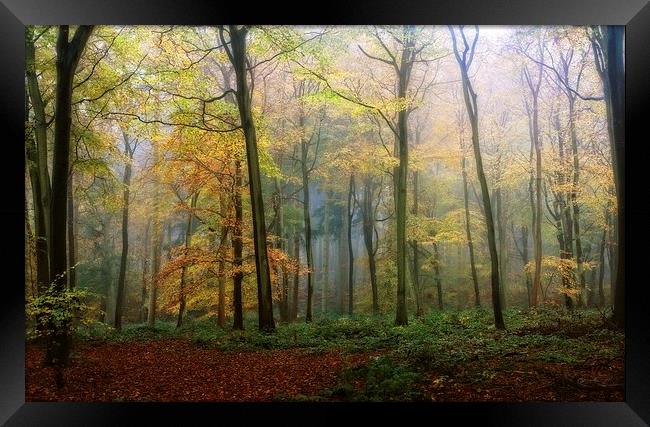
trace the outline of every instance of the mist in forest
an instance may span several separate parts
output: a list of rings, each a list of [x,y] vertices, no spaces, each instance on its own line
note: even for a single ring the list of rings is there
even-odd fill
[[[49,362],[67,364],[71,337],[80,331],[117,331],[170,326],[177,330],[204,322],[229,330],[257,329],[270,333],[283,325],[375,317],[402,326],[447,313],[477,312],[498,330],[506,330],[522,310],[553,309],[568,315],[580,311],[609,317],[620,326],[623,316],[622,284],[616,289],[621,237],[617,234],[620,178],[616,148],[620,99],[622,39],[616,27],[552,26],[251,26],[39,26],[26,28],[26,296],[34,335],[45,339]],[[63,312],[61,325],[46,319]]]

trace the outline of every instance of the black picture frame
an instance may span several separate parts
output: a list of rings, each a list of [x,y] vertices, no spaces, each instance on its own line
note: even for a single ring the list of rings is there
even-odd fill
[[[605,24],[626,26],[626,132],[634,154],[626,154],[626,160],[648,161],[650,157],[637,154],[649,145],[643,132],[644,104],[650,99],[648,88],[650,65],[650,4],[645,0],[498,0],[494,1],[459,0],[429,1],[419,0],[331,1],[326,4],[309,3],[280,5],[276,2],[255,3],[166,0],[151,1],[139,0],[0,0],[0,80],[2,99],[0,116],[4,119],[2,153],[5,157],[0,170],[3,192],[0,208],[4,236],[0,251],[0,330],[0,422],[10,426],[27,425],[191,425],[197,417],[203,417],[211,424],[242,424],[254,414],[265,422],[310,424],[316,422],[336,423],[350,421],[348,412],[358,412],[364,421],[397,419],[411,422],[413,416],[425,417],[425,422],[507,426],[643,426],[650,422],[650,323],[646,304],[649,286],[642,280],[645,251],[627,249],[648,240],[642,220],[650,219],[649,211],[640,200],[648,191],[634,190],[639,199],[629,198],[626,208],[626,351],[625,402],[574,402],[383,404],[299,404],[295,403],[249,404],[205,403],[25,403],[24,233],[24,26],[46,24],[169,24],[204,25],[228,23],[291,24],[416,24],[427,25],[464,24],[498,25]],[[626,175],[643,177],[643,170],[627,164]],[[627,179],[626,187],[633,186],[636,180]]]

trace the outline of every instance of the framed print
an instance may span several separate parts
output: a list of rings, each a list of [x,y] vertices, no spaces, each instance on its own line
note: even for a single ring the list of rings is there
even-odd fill
[[[131,1],[61,2],[2,0],[3,115],[6,123],[3,215],[9,234],[2,255],[6,276],[0,316],[1,421],[9,425],[98,425],[194,423],[197,415],[219,423],[235,423],[254,415],[285,422],[344,421],[352,411],[370,419],[411,417],[497,425],[646,425],[650,420],[649,330],[644,267],[646,221],[642,111],[648,97],[647,77],[650,7],[644,0],[521,2],[357,2],[294,6]]]

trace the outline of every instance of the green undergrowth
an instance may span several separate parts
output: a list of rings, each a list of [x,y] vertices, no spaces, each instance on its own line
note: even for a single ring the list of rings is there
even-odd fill
[[[254,319],[247,319],[244,331],[219,327],[213,319],[190,320],[177,330],[175,322],[158,321],[154,329],[143,324],[128,324],[119,332],[100,323],[78,329],[77,339],[93,342],[119,342],[176,339],[182,338],[202,347],[234,352],[297,349],[313,353],[334,351],[340,353],[373,353],[368,362],[360,366],[344,368],[340,373],[337,385],[316,396],[276,396],[275,400],[308,401],[335,400],[370,401],[420,400],[419,386],[432,371],[445,377],[465,376],[474,382],[489,381],[497,371],[507,371],[518,363],[579,365],[592,358],[606,363],[623,355],[624,334],[610,327],[603,314],[596,310],[575,310],[571,312],[559,307],[543,307],[528,310],[510,309],[503,311],[507,330],[496,330],[491,311],[478,309],[459,311],[436,311],[420,318],[412,318],[407,326],[394,326],[392,316],[348,316],[323,318],[308,324],[304,322],[278,324],[275,333],[260,332]]]
[[[78,329],[77,336],[80,340],[117,342],[185,338],[198,345],[228,351],[252,351],[299,348],[314,353],[332,351],[351,353],[366,352],[378,352],[391,355],[414,366],[432,368],[451,372],[460,365],[487,358],[504,357],[514,360],[522,360],[567,363],[580,363],[591,357],[610,359],[623,355],[623,334],[609,327],[604,318],[597,310],[576,310],[570,312],[563,309],[546,307],[526,310],[510,309],[503,312],[507,328],[504,332],[494,328],[491,311],[476,309],[456,312],[436,311],[418,319],[412,318],[407,326],[394,326],[392,316],[350,316],[325,318],[309,323],[300,322],[277,325],[275,333],[259,332],[253,319],[247,320],[244,331],[219,327],[213,319],[187,321],[182,327],[177,329],[174,322],[158,321],[154,329],[144,324],[128,324],[119,332],[100,323]]]

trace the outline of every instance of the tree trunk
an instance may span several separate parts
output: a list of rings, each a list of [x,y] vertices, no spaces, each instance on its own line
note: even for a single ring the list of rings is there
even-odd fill
[[[609,255],[610,263],[615,263],[616,269],[611,279],[615,284],[613,300],[614,306],[613,320],[619,328],[623,329],[625,325],[625,220],[625,100],[625,79],[624,46],[625,28],[621,26],[594,26],[591,38],[598,73],[601,78],[608,121],[608,131],[615,188],[617,199],[617,223],[610,230],[610,241],[612,235],[616,235],[618,253],[614,255],[611,246]]]
[[[354,274],[354,258],[352,242],[352,224],[355,208],[354,204],[355,190],[355,175],[351,173],[349,181],[347,204],[347,232],[348,254],[348,276],[347,280],[348,286],[348,314],[352,316],[354,305],[354,284],[353,280]]]
[[[33,139],[28,137],[26,140],[26,150],[32,195],[32,201],[34,213],[34,235],[36,263],[36,285],[37,295],[41,295],[47,288],[49,283],[49,274],[46,230],[45,223],[45,213],[43,209],[41,193],[41,186],[38,168],[38,154]]]
[[[122,250],[120,262],[120,269],[118,278],[115,311],[114,326],[117,331],[121,331],[125,288],[128,253],[129,248],[128,235],[129,208],[130,186],[132,171],[132,162],[134,150],[131,146],[128,135],[123,132],[125,153],[127,156],[122,183],[123,187],[122,227]]]
[[[440,310],[444,309],[443,295],[442,290],[442,286],[440,274],[440,267],[439,269],[440,262],[440,258],[438,249],[438,245],[435,243],[433,244],[434,254],[434,268],[436,288],[437,290],[438,306]]]
[[[324,215],[323,219],[324,223],[324,229],[322,245],[323,247],[323,268],[322,281],[321,310],[324,316],[327,312],[327,302],[329,283],[329,257],[330,247],[329,224],[329,204],[326,198],[324,209]]]
[[[299,283],[299,271],[298,271],[300,264],[300,237],[298,233],[294,233],[294,238],[293,246],[294,252],[294,258],[297,266],[296,270],[294,274],[293,283],[292,306],[291,313],[291,317],[293,320],[297,320],[298,314],[298,305]]]
[[[559,210],[557,217],[559,222],[558,229],[558,236],[560,251],[560,259],[573,259],[573,222],[572,211],[568,206],[568,201],[571,200],[573,191],[570,189],[567,191],[558,191],[556,197]],[[559,117],[556,111],[554,115],[554,124],[558,137],[558,149],[561,168],[557,178],[559,187],[566,187],[566,179],[563,171],[565,164],[565,159],[564,138],[562,137]],[[562,281],[563,287],[568,289],[572,287],[573,273],[570,275],[562,274]],[[565,295],[565,305],[569,310],[574,306],[570,295]],[[572,167],[574,169],[575,163]]]
[[[607,225],[603,229],[601,241],[599,249],[599,256],[598,260],[599,264],[598,279],[598,285],[599,307],[604,307],[605,303],[605,298],[603,286],[604,280],[604,269],[605,263],[604,258],[605,252],[605,248],[607,241]],[[606,218],[607,216],[607,212],[605,212]]]
[[[497,226],[497,231],[499,238],[499,245],[498,249],[500,265],[499,264],[500,274],[500,289],[501,305],[504,310],[506,308],[505,293],[506,282],[505,267],[507,246],[506,245],[506,231],[504,213],[501,188],[500,187],[495,190]]]
[[[235,179],[235,186],[233,198],[233,202],[235,214],[235,220],[233,226],[232,248],[233,250],[233,310],[234,314],[233,329],[244,330],[243,320],[242,291],[243,272],[242,270],[243,260],[242,256],[243,252],[242,229],[243,214],[241,192],[242,183],[241,162],[237,158],[234,163],[235,169],[234,173]]]
[[[66,232],[68,185],[70,150],[70,143],[73,79],[79,60],[92,31],[93,26],[79,26],[74,35],[72,40],[69,40],[69,27],[64,25],[59,27],[56,49],[57,55],[56,64],[55,121],[53,156],[50,223],[51,227],[49,258],[50,275],[52,282],[52,291],[58,295],[64,293],[67,280],[67,237]],[[69,348],[68,323],[54,328],[53,338],[48,343],[48,359],[57,366],[57,386],[61,387],[63,383],[61,368],[68,364]]]
[[[375,217],[373,205],[374,189],[375,186],[371,177],[366,177],[364,184],[364,188],[362,202],[362,210],[364,242],[368,258],[368,268],[369,272],[372,296],[372,311],[373,315],[379,315],[379,310],[378,293],[376,273],[376,262],[377,242],[373,241],[376,232],[375,227]]]
[[[152,219],[153,230],[152,237],[152,271],[149,289],[149,302],[147,322],[148,326],[153,328],[155,326],[157,297],[157,277],[160,270],[161,258],[162,235],[161,231],[160,208],[160,186],[158,174],[155,172],[154,179],[153,212]],[[153,148],[154,168],[160,161],[159,147],[154,143]]]
[[[614,314],[613,318],[618,327],[623,329],[625,325],[625,208],[625,100],[624,27],[620,26],[607,26],[607,80],[608,84],[609,112],[608,128],[611,129],[612,162],[614,169],[615,184],[617,197],[617,222],[616,233],[617,237],[616,272],[616,282],[614,304]]]
[[[262,191],[255,125],[253,120],[251,106],[251,95],[248,85],[248,70],[246,54],[246,35],[248,31],[246,27],[238,28],[234,25],[229,25],[230,41],[230,50],[228,54],[235,71],[237,86],[236,94],[241,123],[245,139],[252,214],[254,251],[255,253],[258,299],[259,329],[265,331],[274,331],[275,327],[273,315],[271,281],[266,242],[267,237],[264,210],[263,195]]]
[[[407,250],[406,241],[406,213],[407,191],[408,161],[408,121],[409,111],[406,107],[397,112],[397,147],[399,162],[395,172],[396,233],[397,259],[397,299],[395,325],[408,325],[408,318],[406,300],[406,254]],[[414,26],[404,26],[405,40],[398,71],[398,99],[406,99],[408,86],[414,59],[412,55],[415,46],[414,39]]]
[[[476,94],[473,89],[468,73],[467,49],[462,59],[457,47],[454,30],[450,27],[456,58],[460,68],[463,86],[463,91],[465,103],[472,130],[472,142],[476,164],[476,169],[481,189],[487,233],[489,251],[491,263],[491,278],[492,300],[495,323],[496,329],[505,329],[501,308],[499,286],[500,281],[499,276],[499,266],[491,202],[490,195],[483,167],[479,141],[478,116]],[[471,63],[473,55],[472,51],[469,61]],[[475,43],[478,39],[478,27],[476,36]]]
[[[462,167],[463,189],[464,197],[465,223],[466,227],[466,234],[470,258],[471,271],[474,288],[475,300],[475,305],[477,308],[481,306],[477,273],[475,263],[475,259],[473,243],[471,234],[470,219],[469,206],[468,187],[466,165],[466,159],[464,155],[461,162]]]
[[[185,251],[184,255],[188,256],[188,251],[191,245],[193,230],[193,226],[194,210],[196,207],[198,196],[198,191],[192,194],[190,205],[190,210],[188,213],[187,223],[185,235]],[[185,262],[182,267],[179,288],[179,310],[176,328],[180,328],[182,325],[182,320],[186,305],[185,286],[187,270],[187,262]]]
[[[307,301],[305,321],[308,323],[312,321],[313,283],[313,263],[312,244],[311,221],[310,207],[309,188],[309,178],[307,162],[307,142],[303,137],[301,140],[301,168],[302,178],[303,200],[303,212],[306,256],[307,266]],[[300,121],[300,126],[304,129],[304,118],[301,114]]]
[[[220,237],[218,249],[218,270],[217,274],[218,288],[218,297],[217,320],[218,325],[222,328],[225,324],[225,284],[226,280],[225,275],[225,256],[227,245],[227,239],[230,228],[222,224],[220,232]],[[222,212],[226,212],[228,211],[224,208],[223,197],[221,197],[222,205]]]
[[[337,311],[340,315],[345,312],[345,285],[348,277],[347,270],[349,267],[346,259],[348,255],[346,232],[345,227],[341,225],[338,240],[338,266],[339,264],[336,291],[337,289]]]
[[[283,198],[282,191],[277,178],[274,179],[275,192],[273,196],[273,208],[275,212],[275,223],[276,244],[276,248],[287,252],[286,241],[284,237],[284,217],[282,203]],[[288,278],[288,272],[285,264],[282,264],[279,271],[276,266],[276,275],[279,279],[280,271],[282,276],[280,289],[281,291],[279,308],[280,314],[280,320],[285,323],[289,321],[289,312],[288,295],[289,291]]]
[[[33,27],[26,26],[26,45],[25,49],[26,63],[26,73],[27,87],[34,117],[34,132],[35,146],[28,144],[28,155],[33,163],[30,167],[30,178],[33,172],[39,179],[32,178],[32,188],[34,200],[35,214],[39,214],[34,216],[38,222],[36,233],[39,237],[37,241],[37,259],[44,257],[41,261],[41,267],[37,267],[43,292],[50,284],[49,256],[50,238],[51,204],[51,188],[48,164],[47,128],[44,105],[35,68],[35,49],[33,39]]]
[[[147,290],[147,283],[149,263],[149,257],[150,237],[151,217],[149,217],[145,229],[143,241],[142,277],[141,298],[140,311],[140,323],[145,322],[147,315],[147,308],[145,304],[146,300]]]
[[[579,183],[579,171],[578,144],[575,126],[575,114],[574,110],[575,96],[573,94],[568,95],[569,103],[569,122],[573,163],[573,174],[572,181],[571,198],[573,213],[573,224],[575,244],[576,251],[575,251],[577,267],[577,272],[579,280],[579,285],[581,293],[577,298],[578,307],[583,305],[583,295],[585,288],[585,276],[582,265],[583,261],[583,254],[580,230],[580,209],[577,198],[577,194]]]
[[[526,225],[522,225],[521,229],[522,245],[522,261],[524,266],[528,265],[529,260],[528,249],[528,229]],[[526,279],[526,283],[528,298],[528,303],[530,304],[531,299],[532,283],[532,279],[529,271],[525,273]]]
[[[416,317],[420,317],[423,315],[422,298],[422,292],[420,280],[420,271],[419,252],[418,241],[414,239],[410,242],[413,249],[413,257],[412,278],[415,295],[416,309]],[[416,218],[419,213],[418,211],[419,193],[419,174],[417,170],[413,172],[413,206],[412,213]],[[416,145],[419,144],[419,132],[416,128]]]
[[[76,285],[76,231],[75,222],[76,216],[74,200],[74,184],[73,179],[74,175],[71,167],[68,183],[68,204],[67,208],[68,212],[67,224],[68,250],[68,288],[71,290],[75,289]]]

